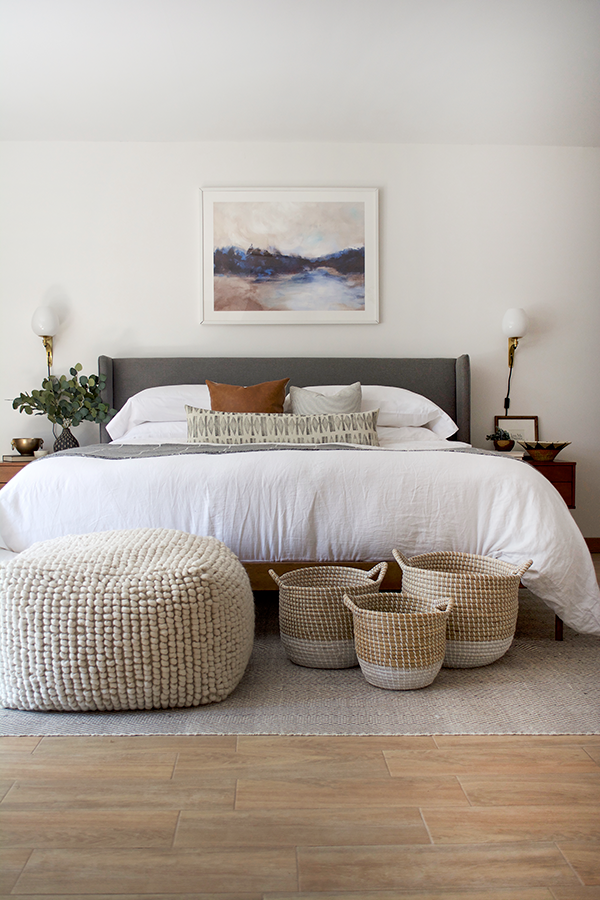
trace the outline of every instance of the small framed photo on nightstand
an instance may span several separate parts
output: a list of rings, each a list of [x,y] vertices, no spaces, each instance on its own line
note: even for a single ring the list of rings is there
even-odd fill
[[[495,430],[501,429],[509,433],[511,440],[535,441],[539,440],[538,427],[538,416],[495,416],[494,422],[495,426]]]

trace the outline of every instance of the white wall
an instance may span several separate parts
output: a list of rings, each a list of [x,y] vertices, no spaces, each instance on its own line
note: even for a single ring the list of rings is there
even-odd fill
[[[578,509],[573,513],[585,536],[600,537],[600,353],[600,150],[572,148],[295,143],[5,143],[1,148],[0,238],[1,242],[0,449],[7,454],[13,436],[39,435],[52,442],[46,418],[30,418],[12,410],[9,399],[38,386],[46,371],[43,347],[29,326],[35,307],[51,302],[64,321],[55,342],[55,373],[60,374],[79,360],[87,372],[95,371],[98,355],[296,355],[453,356],[469,352],[473,369],[473,444],[483,447],[495,414],[502,414],[507,372],[507,343],[499,325],[507,307],[524,306],[533,322],[518,350],[513,378],[511,414],[539,415],[541,437],[572,440],[563,457],[578,460]],[[374,186],[380,188],[380,246],[381,324],[360,326],[200,326],[199,190],[202,186]],[[76,433],[83,444],[95,441],[95,428],[83,424]]]

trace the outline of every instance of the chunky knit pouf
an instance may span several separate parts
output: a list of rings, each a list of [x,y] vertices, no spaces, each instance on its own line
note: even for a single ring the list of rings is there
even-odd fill
[[[138,529],[71,536],[37,543],[0,568],[0,702],[4,707],[43,711],[125,710],[186,707],[220,701],[228,696],[241,680],[252,650],[254,633],[254,600],[247,573],[235,555],[219,540],[166,529]]]

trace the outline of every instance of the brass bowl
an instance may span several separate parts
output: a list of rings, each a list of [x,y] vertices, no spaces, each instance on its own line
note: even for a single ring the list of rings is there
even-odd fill
[[[553,461],[560,451],[571,443],[570,441],[517,441],[526,451],[533,460],[543,462]]]
[[[14,450],[15,448],[21,455],[32,455],[37,450],[43,448],[43,440],[40,438],[14,438],[11,443]]]

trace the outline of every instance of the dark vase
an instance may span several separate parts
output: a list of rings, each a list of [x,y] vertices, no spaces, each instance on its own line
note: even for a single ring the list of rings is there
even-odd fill
[[[58,452],[64,450],[79,447],[79,443],[68,427],[63,427],[61,433],[54,443],[54,452]]]

